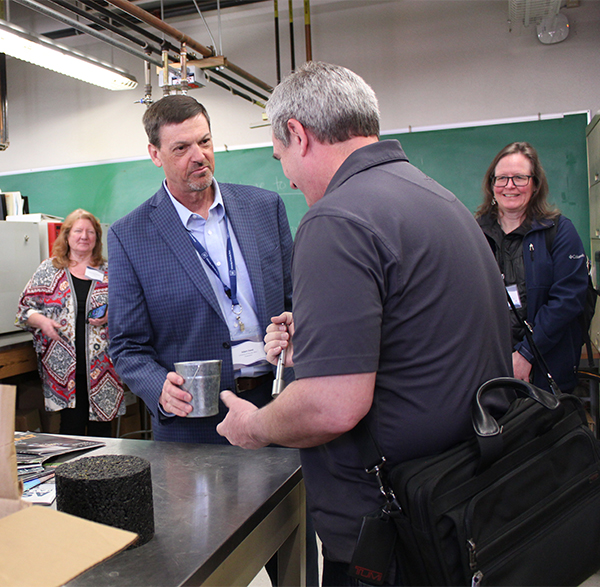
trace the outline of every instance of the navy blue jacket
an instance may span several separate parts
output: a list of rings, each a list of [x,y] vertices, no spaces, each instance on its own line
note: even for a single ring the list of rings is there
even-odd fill
[[[544,358],[553,377],[561,390],[572,390],[576,384],[578,368],[582,345],[582,336],[579,318],[583,311],[588,283],[586,254],[581,240],[572,222],[563,215],[557,219],[558,224],[550,252],[546,242],[546,231],[555,225],[553,220],[534,220],[530,229],[523,239],[523,255],[527,296],[527,319],[534,331],[533,339]],[[543,372],[536,364],[528,341],[524,339],[514,347],[517,351],[533,364],[532,382],[539,387],[550,389]],[[486,231],[486,227],[497,220],[483,216],[478,221],[494,251],[496,244]]]
[[[222,359],[221,389],[235,389],[229,330],[206,272],[166,191],[162,186],[155,195],[126,216],[113,224],[108,233],[108,252],[111,260],[109,279],[109,325],[111,336],[109,351],[117,372],[133,393],[141,397],[152,415],[153,439],[182,442],[227,443],[214,429],[225,416],[227,409],[221,401],[219,415],[205,418],[160,418],[158,406],[164,380],[176,361]],[[219,183],[225,208],[248,269],[261,328],[266,329],[271,317],[291,308],[291,262],[292,240],[284,204],[278,194],[250,186]],[[244,398],[261,405],[271,400],[271,385],[245,392]]]

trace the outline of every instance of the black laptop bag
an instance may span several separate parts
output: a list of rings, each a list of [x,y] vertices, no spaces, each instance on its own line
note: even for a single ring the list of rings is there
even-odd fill
[[[577,586],[600,568],[600,452],[598,443],[588,426],[585,412],[579,399],[571,395],[556,396],[522,381],[510,378],[499,378],[487,382],[478,390],[473,409],[475,437],[439,455],[401,463],[390,472],[390,483],[402,509],[393,516],[398,532],[396,545],[405,585]],[[497,422],[482,405],[482,396],[513,388],[520,396]]]

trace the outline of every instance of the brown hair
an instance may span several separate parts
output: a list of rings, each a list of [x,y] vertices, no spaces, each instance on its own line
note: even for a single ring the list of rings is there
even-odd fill
[[[144,113],[142,121],[150,144],[160,149],[160,130],[164,125],[175,124],[179,124],[199,115],[203,115],[207,121],[210,131],[210,120],[207,111],[203,105],[190,96],[177,94],[164,97],[151,105]]]
[[[59,269],[64,269],[68,267],[70,263],[68,238],[71,230],[76,221],[82,219],[89,220],[92,224],[96,234],[96,241],[95,246],[92,252],[92,258],[91,262],[93,266],[98,266],[104,263],[105,259],[102,255],[102,229],[99,221],[94,215],[82,209],[77,209],[68,215],[62,224],[60,232],[54,243],[52,250],[52,262],[54,266]]]
[[[526,142],[514,142],[504,147],[495,157],[487,170],[482,183],[484,198],[483,202],[476,211],[476,218],[488,214],[497,217],[498,213],[494,198],[493,183],[496,167],[501,159],[511,154],[520,154],[528,158],[531,163],[531,171],[534,190],[526,211],[527,220],[550,218],[554,218],[560,214],[559,210],[548,203],[549,188],[545,172],[542,166],[537,152],[533,146]]]

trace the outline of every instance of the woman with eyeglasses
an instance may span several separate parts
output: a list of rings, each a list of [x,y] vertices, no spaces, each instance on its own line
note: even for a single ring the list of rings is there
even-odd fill
[[[504,147],[496,156],[487,170],[483,182],[484,199],[476,214],[476,218],[490,245],[504,279],[504,283],[518,313],[533,329],[533,340],[546,362],[553,378],[563,392],[572,391],[577,381],[576,373],[582,349],[582,335],[579,319],[584,307],[588,282],[587,259],[582,242],[572,222],[548,203],[548,183],[536,150],[527,142],[515,142]],[[549,384],[544,372],[536,362],[521,322],[511,311],[514,376],[529,382],[549,390]]]

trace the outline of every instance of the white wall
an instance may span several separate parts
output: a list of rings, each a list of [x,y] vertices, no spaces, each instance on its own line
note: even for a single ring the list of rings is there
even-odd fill
[[[507,28],[508,0],[311,0],[313,58],[343,65],[356,71],[372,85],[380,100],[383,131],[427,126],[460,125],[478,121],[587,110],[594,114],[600,110],[600,0],[581,0],[579,7],[562,10],[569,18],[572,32],[562,44],[543,45],[536,39],[535,26]],[[131,71],[140,82],[136,91],[109,92],[13,59],[8,59],[8,114],[9,148],[0,154],[0,173],[141,157],[146,156],[146,142],[140,121],[144,107],[133,102],[143,97],[144,69],[143,61],[93,39],[78,37],[60,41]],[[275,84],[274,29],[271,1],[222,11],[223,51],[230,61],[268,83]],[[191,94],[204,103],[211,116],[216,147],[232,147],[269,143],[271,130],[249,128],[260,121],[263,110],[213,85]],[[170,23],[204,45],[212,44],[200,19],[184,19]],[[287,3],[280,1],[280,27],[284,75],[290,69]],[[295,0],[295,34],[297,63],[304,61],[304,27],[301,1]],[[14,23],[40,30],[42,20],[34,13],[13,10]],[[217,16],[214,12],[206,17],[216,38]],[[161,95],[155,79],[154,98]],[[52,23],[52,30],[64,27],[60,23]]]

